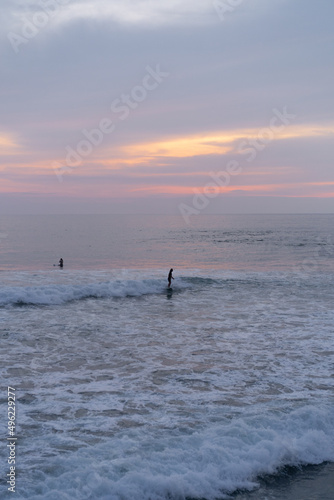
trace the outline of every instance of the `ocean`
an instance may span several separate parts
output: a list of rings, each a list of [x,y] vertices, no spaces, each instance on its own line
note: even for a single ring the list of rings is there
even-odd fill
[[[1,424],[2,428],[0,498],[10,498],[14,487],[16,499],[49,500],[76,499],[135,500],[334,500],[334,215],[197,215],[187,224],[181,216],[80,215],[30,216],[0,216],[0,322]],[[167,274],[173,268],[172,292],[167,290]],[[63,257],[64,269],[56,266]]]

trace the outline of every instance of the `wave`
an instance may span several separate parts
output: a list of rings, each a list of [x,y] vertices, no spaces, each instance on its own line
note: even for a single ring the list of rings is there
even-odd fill
[[[117,500],[135,498],[139,500],[159,498],[158,493],[164,492],[161,499],[206,499],[227,498],[223,495],[234,493],[238,490],[251,490],[259,486],[259,477],[280,474],[287,466],[298,467],[310,464],[320,464],[326,461],[334,461],[334,441],[333,437],[334,417],[332,410],[320,409],[308,406],[294,411],[290,414],[264,417],[255,416],[247,419],[242,418],[234,420],[229,424],[215,427],[188,435],[171,438],[166,442],[158,443],[163,451],[157,450],[157,443],[152,444],[150,455],[145,457],[149,462],[148,471],[143,471],[135,456],[123,461],[127,466],[128,472],[120,476],[112,488],[115,494],[108,497]],[[136,495],[132,497],[128,485],[136,489]]]
[[[68,302],[92,298],[114,298],[137,297],[150,294],[160,294],[166,292],[167,286],[167,282],[160,279],[145,279],[143,280],[116,280],[105,282],[73,285],[65,284],[54,284],[39,286],[17,287],[1,287],[0,292],[0,306],[47,305],[61,305]],[[174,289],[175,291],[183,289],[188,287],[186,283],[181,280]]]
[[[298,467],[311,464],[320,464],[326,461],[334,461],[334,417],[332,409],[307,406],[289,413],[277,412],[276,416],[264,416],[242,417],[223,424],[196,431],[188,429],[174,430],[172,434],[160,430],[159,435],[150,435],[147,428],[129,430],[119,437],[107,438],[90,449],[79,450],[69,457],[63,456],[58,459],[63,474],[57,483],[51,477],[44,486],[45,490],[56,498],[98,498],[102,500],[184,500],[194,499],[211,500],[229,498],[230,494],[243,490],[252,490],[259,487],[259,479],[269,475],[286,475],[286,467]],[[31,491],[26,491],[24,497],[39,500],[46,497]],[[76,481],[70,481],[75,473]],[[103,465],[99,466],[98,458]]]
[[[73,284],[71,281],[64,284],[50,283],[25,286],[1,286],[0,291],[0,307],[8,306],[43,305],[61,305],[69,302],[93,298],[114,298],[137,297],[152,294],[161,294],[167,291],[167,280],[159,278],[148,279],[123,279],[86,283],[80,278],[81,282]],[[177,293],[187,289],[198,292],[208,288],[220,288],[232,285],[253,286],[287,286],[297,284],[305,276],[291,273],[257,273],[253,272],[243,273],[231,271],[225,271],[222,275],[217,277],[201,276],[179,276],[172,284],[173,292]],[[326,276],[322,274],[312,274],[311,286],[313,287],[317,285],[323,287],[328,284],[332,287],[333,279],[331,275]],[[77,279],[76,275],[72,275],[73,281]],[[67,275],[66,279],[71,280],[71,276]]]
[[[182,278],[183,283],[188,283],[191,285],[200,285],[201,287],[205,286],[216,285],[220,285],[223,281],[227,281],[224,279],[215,279],[207,277],[202,278],[204,277],[194,276],[196,277],[186,277]]]

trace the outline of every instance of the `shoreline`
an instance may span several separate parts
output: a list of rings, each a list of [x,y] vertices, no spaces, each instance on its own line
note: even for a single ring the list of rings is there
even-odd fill
[[[334,496],[334,462],[325,462],[318,465],[312,465],[302,466],[300,469],[295,467],[285,467],[280,474],[267,476],[259,480],[259,487],[250,492],[237,492],[228,497],[232,500],[329,500],[333,500]]]

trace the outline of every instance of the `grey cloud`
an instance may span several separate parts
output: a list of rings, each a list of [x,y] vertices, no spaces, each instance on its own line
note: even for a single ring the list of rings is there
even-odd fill
[[[24,3],[3,0],[2,9],[1,55],[3,62],[0,76],[1,114],[0,132],[11,132],[34,158],[61,159],[67,145],[75,146],[82,137],[82,128],[95,128],[103,117],[112,118],[111,102],[141,83],[146,66],[158,64],[171,75],[122,122],[116,117],[116,131],[105,139],[103,145],[116,145],[157,139],[161,137],[237,128],[268,126],[273,109],[285,106],[296,115],[296,123],[329,123],[333,116],[333,44],[332,25],[334,2],[272,0],[269,6],[267,1],[244,1],[224,22],[220,21],[210,2],[196,12],[201,2],[182,2],[185,21],[165,24],[120,23],[110,18],[78,16],[48,25],[15,53],[7,37],[8,30],[16,28],[13,7],[28,5],[29,16],[36,10],[36,2]],[[271,144],[257,160],[259,165],[294,164],[312,172],[312,164],[316,161],[324,176],[333,157],[328,139],[306,141],[294,139],[289,142]],[[178,160],[181,169],[203,169],[203,158]],[[219,157],[205,159],[205,166],[219,164]],[[100,5],[103,13],[103,3],[95,1],[93,5]],[[198,13],[205,20],[198,23]],[[81,4],[73,1],[72,6]]]

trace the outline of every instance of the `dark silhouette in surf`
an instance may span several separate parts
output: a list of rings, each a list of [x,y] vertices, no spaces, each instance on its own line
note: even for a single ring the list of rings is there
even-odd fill
[[[171,286],[171,282],[172,278],[174,281],[173,275],[172,277],[173,269],[171,268],[168,275],[168,288],[172,287]]]

